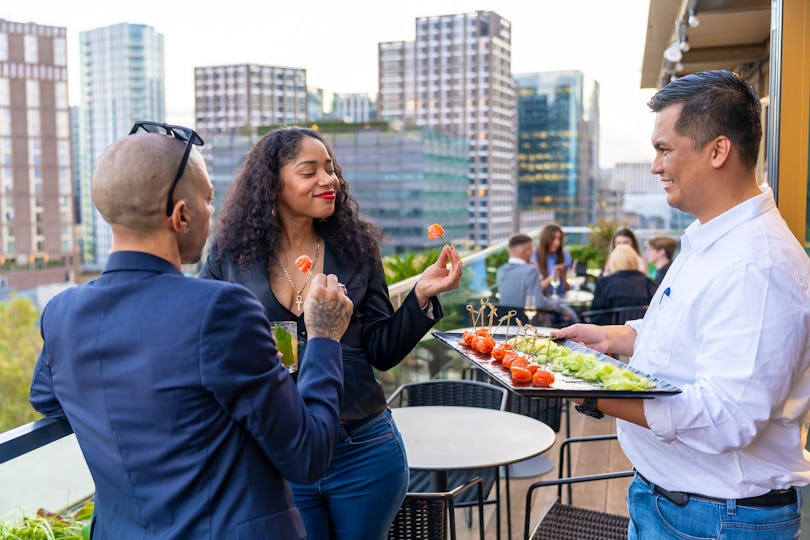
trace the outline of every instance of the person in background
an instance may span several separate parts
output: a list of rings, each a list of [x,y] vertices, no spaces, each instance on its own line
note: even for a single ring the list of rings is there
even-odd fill
[[[541,290],[548,296],[565,294],[569,287],[567,280],[567,270],[572,266],[572,258],[570,252],[564,248],[564,234],[560,225],[553,223],[548,223],[540,231],[537,250],[534,258],[541,276]]]
[[[680,239],[681,249],[642,319],[619,326],[574,325],[554,332],[555,336],[573,339],[601,352],[631,355],[630,366],[678,386],[682,393],[651,399],[575,399],[582,413],[615,415],[620,445],[637,472],[628,489],[629,540],[653,538],[717,538],[785,540],[799,538],[802,500],[798,488],[810,484],[810,457],[805,450],[810,399],[810,259],[779,213],[770,187],[757,183],[756,167],[762,135],[760,100],[753,88],[735,73],[720,70],[694,73],[678,78],[656,93],[648,105],[656,113],[652,141],[656,153],[651,172],[659,176],[669,205],[697,217]]]
[[[616,230],[611,240],[610,247],[610,251],[608,254],[608,260],[602,273],[603,276],[609,276],[614,270],[609,263],[609,255],[618,245],[625,245],[631,247],[636,254],[637,269],[646,275],[648,271],[647,263],[641,253],[640,245],[633,231],[625,226]]]
[[[671,265],[677,246],[676,240],[664,236],[651,238],[647,241],[646,260],[656,268],[654,280],[657,288],[660,285]]]
[[[242,286],[184,278],[180,265],[198,262],[207,239],[214,191],[202,157],[193,147],[204,143],[192,129],[153,122],[137,122],[130,135],[113,143],[100,157],[92,177],[92,201],[113,231],[112,251],[103,274],[95,280],[56,295],[46,306],[41,321],[43,347],[33,373],[30,400],[35,409],[49,417],[66,417],[74,431],[95,483],[92,539],[139,539],[305,538],[305,529],[285,478],[299,482],[312,481],[326,471],[337,435],[343,376],[338,341],[348,325],[352,306],[333,275],[316,274],[304,309],[311,340],[296,384],[279,359],[264,311],[254,296]]]
[[[533,250],[532,238],[527,235],[518,233],[510,236],[507,246],[509,258],[507,263],[498,268],[496,275],[496,281],[499,298],[499,305],[519,308],[523,307],[527,296],[532,296],[535,300],[535,307],[542,311],[538,315],[544,312],[552,312],[558,314],[566,324],[576,320],[574,312],[562,302],[556,302],[542,293],[540,286],[541,282],[537,266],[530,262]],[[555,320],[544,321],[544,325],[554,324]]]
[[[385,395],[372,370],[386,371],[399,363],[443,315],[437,294],[459,287],[462,269],[460,257],[450,245],[443,248],[436,263],[427,268],[395,313],[389,298],[375,228],[360,216],[357,202],[351,194],[335,154],[319,131],[292,127],[273,130],[260,139],[250,151],[223,206],[212,247],[200,277],[241,283],[258,296],[271,320],[298,320],[298,342],[308,350],[309,324],[302,316],[301,300],[309,296],[311,274],[298,271],[293,261],[305,254],[313,260],[313,271],[335,273],[344,284],[355,307],[348,329],[341,341],[345,377],[340,436],[327,473],[316,481],[293,483],[295,506],[301,511],[309,539],[377,540],[384,538],[405,496],[409,480],[407,460],[402,439],[387,408]]]
[[[591,304],[591,310],[601,310],[620,307],[643,306],[648,305],[655,291],[656,286],[646,275],[638,270],[635,251],[629,246],[620,244],[615,247],[611,253],[608,262],[613,271],[609,276],[601,276],[597,281],[593,300]],[[603,315],[595,316],[592,322],[596,324],[608,324],[612,321],[610,315]]]

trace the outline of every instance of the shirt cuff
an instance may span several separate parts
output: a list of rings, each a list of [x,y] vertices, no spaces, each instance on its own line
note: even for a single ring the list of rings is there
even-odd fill
[[[675,427],[672,418],[672,414],[671,403],[673,398],[661,396],[656,398],[642,400],[645,419],[651,431],[658,440],[665,442],[670,442],[675,440]]]

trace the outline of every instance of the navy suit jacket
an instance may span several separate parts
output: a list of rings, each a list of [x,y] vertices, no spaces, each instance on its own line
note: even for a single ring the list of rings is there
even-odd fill
[[[74,430],[96,485],[93,539],[305,538],[305,530],[286,481],[313,482],[327,470],[337,431],[342,387],[342,367],[338,342],[322,338],[310,339],[298,378],[298,387],[279,361],[262,306],[246,288],[229,283],[186,278],[166,260],[140,252],[114,252],[99,279],[63,292],[46,305],[41,324],[44,345],[34,372],[30,397],[32,405],[46,416],[66,416]]]

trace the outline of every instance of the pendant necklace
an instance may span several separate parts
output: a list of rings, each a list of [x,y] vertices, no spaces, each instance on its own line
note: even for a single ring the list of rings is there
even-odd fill
[[[282,261],[279,258],[279,264],[289,284],[294,295],[294,302],[297,307],[297,311],[302,311],[303,299],[302,293],[313,276],[313,270],[317,263],[319,254],[319,240],[316,240],[316,245],[315,254],[312,267],[306,272],[303,286],[298,290],[296,290],[294,281]]]

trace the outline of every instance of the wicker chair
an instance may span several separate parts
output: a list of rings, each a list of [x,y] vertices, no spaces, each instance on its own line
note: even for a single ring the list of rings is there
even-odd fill
[[[388,532],[387,540],[445,540],[449,534],[451,540],[456,540],[454,511],[455,507],[454,501],[461,495],[475,486],[476,490],[479,521],[479,532],[480,540],[484,540],[483,507],[483,498],[482,481],[477,476],[465,484],[457,487],[450,491],[441,493],[407,493],[405,498]]]
[[[616,435],[595,436],[571,438],[564,440],[560,448],[559,479],[553,480],[534,482],[528,489],[526,499],[524,530],[524,538],[536,540],[626,540],[629,521],[628,517],[590,510],[573,506],[571,488],[572,484],[633,476],[633,471],[627,471],[572,477],[570,459],[565,466],[566,449],[573,443],[616,439]],[[557,486],[557,497],[545,511],[530,534],[531,508],[532,497],[534,490],[548,486]],[[568,486],[567,504],[562,502],[562,485]],[[563,477],[564,468],[567,475]]]
[[[649,305],[634,305],[604,309],[591,310],[581,312],[583,322],[605,325],[623,325],[627,320],[639,319],[643,317]]]
[[[417,406],[461,406],[505,410],[507,402],[508,392],[504,387],[470,380],[450,380],[438,379],[423,382],[403,384],[394,391],[387,400],[390,407]],[[488,496],[494,485],[496,493],[494,499],[485,499],[482,504],[496,504],[496,521],[500,530],[500,476],[498,467],[473,470],[448,470],[448,486],[463,484],[473,477],[481,478],[484,497]],[[410,470],[409,492],[425,492],[430,489],[430,471]],[[467,508],[477,504],[471,492],[463,492],[453,501],[456,507]],[[467,514],[468,523],[471,527],[471,514]],[[509,527],[511,530],[511,517],[507,515]]]

